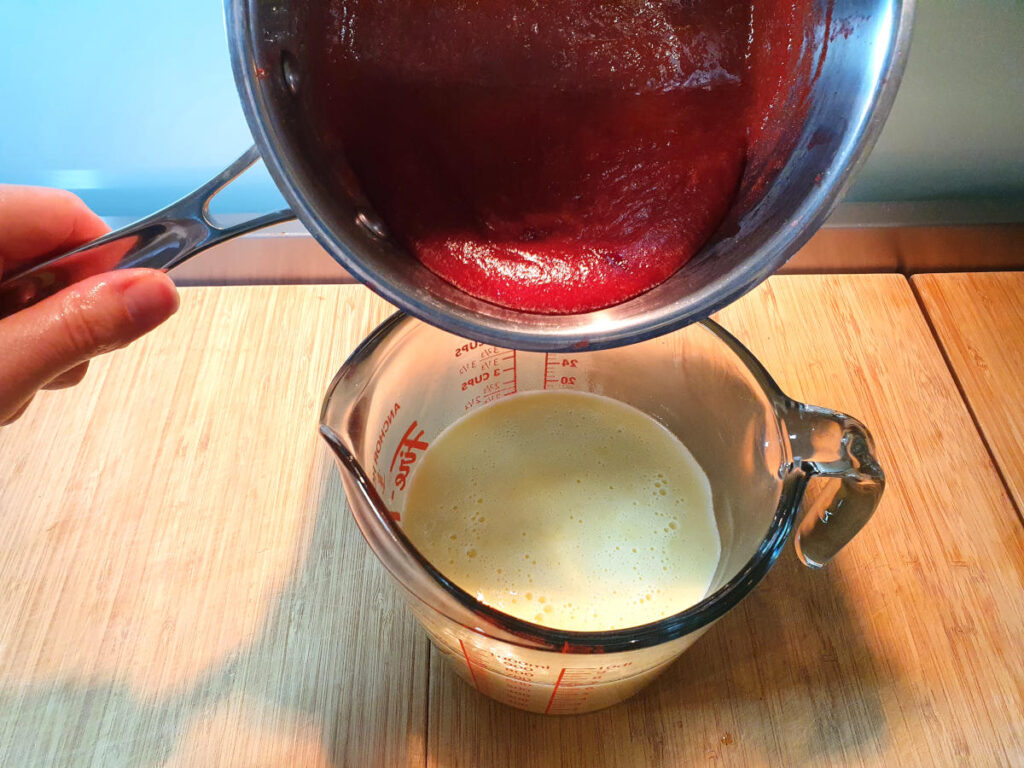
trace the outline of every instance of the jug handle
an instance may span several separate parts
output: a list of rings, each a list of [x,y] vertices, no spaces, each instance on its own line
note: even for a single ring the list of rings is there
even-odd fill
[[[254,145],[220,173],[184,197],[161,210],[121,229],[107,234],[70,251],[29,266],[0,279],[0,305],[8,303],[13,296],[18,308],[38,301],[91,272],[140,267],[168,270],[205,249],[240,234],[295,218],[292,210],[286,209],[254,217],[232,226],[221,227],[212,218],[209,209],[212,198],[260,158],[258,150]],[[101,248],[107,249],[102,253],[93,252]]]
[[[794,466],[804,473],[809,481],[815,477],[835,479],[833,492],[826,491],[813,500],[805,497],[803,505],[806,511],[796,533],[795,548],[802,562],[810,568],[821,568],[860,531],[874,513],[885,487],[885,475],[875,456],[873,440],[867,428],[855,418],[824,408],[795,403],[785,417],[790,439]]]

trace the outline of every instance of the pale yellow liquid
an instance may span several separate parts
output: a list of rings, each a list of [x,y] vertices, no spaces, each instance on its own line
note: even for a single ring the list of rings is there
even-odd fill
[[[425,557],[450,580],[485,603],[513,616],[554,628],[577,630],[604,630],[641,625],[684,610],[706,596],[722,552],[708,479],[688,449],[662,425],[642,412],[617,401],[592,394],[564,391],[518,394],[469,413],[442,432],[427,449],[411,476],[402,520],[405,533]]]

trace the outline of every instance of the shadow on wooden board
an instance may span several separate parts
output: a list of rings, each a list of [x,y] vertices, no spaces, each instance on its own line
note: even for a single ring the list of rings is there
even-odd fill
[[[24,768],[95,766],[101,768],[250,768],[254,766],[308,768],[423,766],[425,755],[425,708],[428,641],[404,606],[397,589],[364,542],[344,501],[340,478],[325,449],[320,449],[309,482],[309,532],[296,559],[296,572],[277,597],[266,622],[247,643],[179,690],[149,697],[123,680],[67,678],[0,688],[0,765]],[[246,585],[239,585],[240,598],[247,594]]]
[[[322,448],[309,477],[309,528],[292,578],[275,598],[267,619],[248,642],[180,689],[149,696],[119,680],[66,678],[0,688],[0,764],[24,768],[98,766],[105,768],[300,766],[308,768],[431,766],[619,766],[631,768],[724,759],[738,765],[825,762],[883,754],[888,732],[881,704],[885,665],[861,641],[860,618],[852,608],[845,590],[842,560],[817,573],[802,567],[789,547],[764,582],[646,690],[630,701],[601,712],[566,719],[527,714],[496,703],[472,691],[434,653],[427,704],[427,639],[404,605],[398,589],[362,540],[347,508],[337,471]]]
[[[632,699],[607,710],[574,717],[549,717],[522,712],[491,701],[463,682],[434,653],[431,666],[428,767],[514,766],[518,768],[614,766],[619,767],[720,764],[731,765],[792,765],[852,762],[886,753],[888,730],[882,703],[885,665],[859,640],[861,620],[846,599],[841,561],[815,573],[800,565],[791,549],[787,549],[765,581],[715,626],[658,679]]]

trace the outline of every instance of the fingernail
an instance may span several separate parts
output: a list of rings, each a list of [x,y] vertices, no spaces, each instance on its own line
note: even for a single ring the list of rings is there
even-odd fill
[[[150,273],[141,275],[127,284],[122,291],[122,297],[127,311],[139,332],[145,332],[157,326],[177,311],[179,304],[177,292],[171,280],[164,275],[157,273]]]

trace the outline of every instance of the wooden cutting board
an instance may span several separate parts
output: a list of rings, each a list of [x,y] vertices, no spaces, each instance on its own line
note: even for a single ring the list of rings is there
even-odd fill
[[[479,696],[440,663],[350,519],[337,475],[315,432],[319,403],[328,381],[353,347],[390,309],[356,285],[187,289],[178,315],[155,335],[94,365],[85,383],[71,391],[42,393],[23,419],[0,434],[0,766],[418,766],[943,765],[1018,765],[1024,762],[1024,673],[1020,651],[1024,628],[1024,536],[1022,526],[907,282],[899,276],[776,277],[722,314],[721,321],[747,343],[792,395],[863,418],[875,434],[890,484],[876,518],[828,569],[815,574],[800,567],[789,549],[766,581],[652,686],[629,703],[593,715],[556,719],[513,711]]]
[[[519,713],[483,699],[447,671],[431,670],[429,710],[429,766],[677,766],[705,764],[734,766],[861,765],[893,766],[1014,765],[1024,764],[1024,662],[1020,651],[1024,628],[1024,536],[1015,513],[906,280],[898,276],[776,277],[720,314],[719,320],[748,345],[793,397],[855,414],[872,429],[888,479],[886,494],[872,522],[828,568],[816,574],[803,569],[789,549],[763,584],[693,647],[662,678],[625,706],[566,721],[554,721]]]
[[[1024,509],[1024,272],[970,273],[921,275],[913,277],[912,281],[966,400],[1015,500],[1018,510]]]

